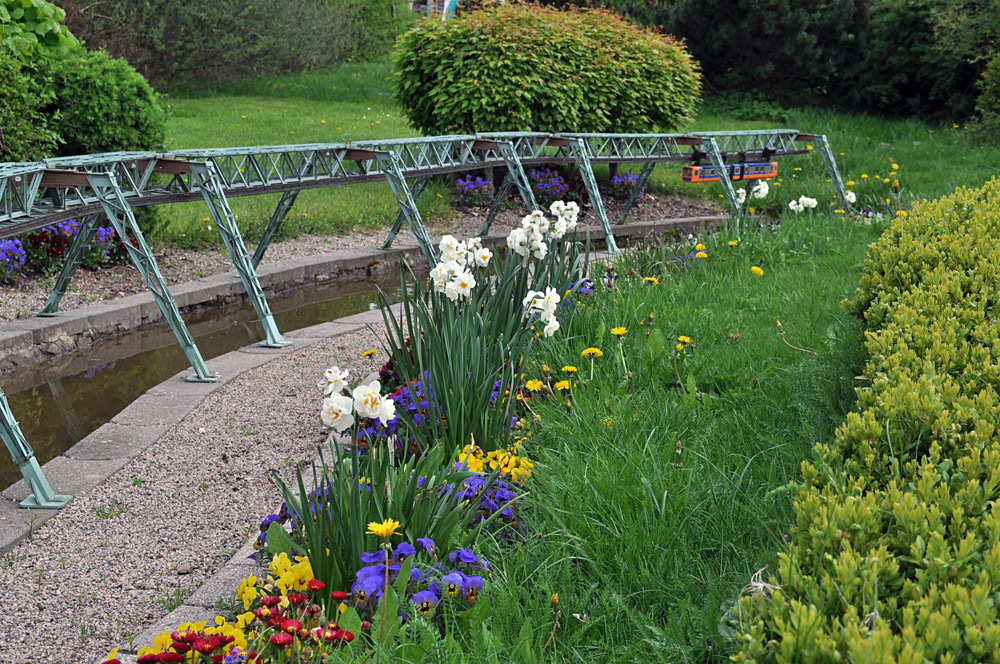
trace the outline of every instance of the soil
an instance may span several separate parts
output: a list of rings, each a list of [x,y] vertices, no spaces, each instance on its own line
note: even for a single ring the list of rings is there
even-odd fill
[[[146,287],[139,272],[130,263],[78,269],[60,305],[62,311],[102,303],[145,291]],[[221,246],[198,250],[186,249],[167,243],[157,243],[153,241],[153,251],[161,272],[169,285],[189,282],[234,269],[229,256]],[[271,244],[263,261],[274,262],[350,248],[379,247],[384,241],[388,231],[381,230],[376,232],[356,232],[333,236],[303,235]],[[56,277],[35,274],[8,284],[0,283],[0,321],[30,317],[44,306]],[[629,214],[629,221],[657,221],[667,219],[715,215],[721,212],[720,208],[708,202],[663,194],[643,193]],[[478,235],[487,213],[487,208],[466,208],[447,220],[430,220],[427,226],[432,238],[449,233],[461,239]],[[519,225],[525,213],[520,209],[502,210],[492,225],[491,232],[507,231]],[[609,195],[603,200],[609,220],[614,224],[625,203]],[[593,210],[585,205],[580,218],[581,223],[595,223]],[[252,252],[255,243],[250,239],[247,243]],[[399,238],[404,238],[408,232],[404,229]]]

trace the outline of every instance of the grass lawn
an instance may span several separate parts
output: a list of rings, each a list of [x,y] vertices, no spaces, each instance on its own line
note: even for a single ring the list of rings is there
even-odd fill
[[[222,147],[405,137],[419,135],[408,124],[392,97],[390,63],[349,63],[328,72],[235,82],[215,89],[186,94],[174,93],[167,101],[171,112],[167,134],[167,148]],[[735,121],[713,111],[710,99],[694,123],[682,131],[734,130],[788,126],[812,133],[827,133],[845,181],[853,181],[862,208],[891,214],[911,206],[912,201],[948,193],[960,184],[979,185],[1000,170],[1000,148],[980,145],[958,128],[807,109],[789,109],[786,123]],[[339,233],[354,227],[370,229],[389,226],[399,209],[385,182],[303,191],[283,228],[283,233]],[[805,193],[834,210],[833,190],[818,154],[781,160],[772,212]],[[165,225],[162,236],[188,245],[218,244],[218,234],[207,221],[203,202],[163,206]],[[257,239],[277,203],[278,195],[232,199],[232,205],[248,237]],[[651,178],[652,189],[694,197],[717,198],[722,193],[719,185],[693,185],[680,183],[680,168],[672,165],[658,167]],[[450,214],[450,194],[443,181],[436,181],[419,202],[422,215],[432,217]],[[598,177],[607,177],[607,167],[597,167]],[[901,183],[898,197],[893,189],[892,179]],[[890,164],[901,167],[894,174]]]
[[[548,598],[558,592],[561,623],[545,662],[721,661],[730,650],[727,609],[755,571],[772,563],[791,524],[789,495],[778,489],[797,477],[799,464],[815,442],[828,439],[854,400],[853,379],[861,365],[859,328],[840,308],[841,300],[852,293],[861,274],[861,258],[878,230],[835,215],[788,218],[779,230],[737,235],[725,231],[704,240],[709,257],[683,270],[671,270],[662,250],[648,249],[625,255],[616,262],[617,291],[596,292],[553,339],[538,342],[524,380],[542,378],[551,386],[567,378],[573,383],[569,391],[536,393],[530,404],[541,423],[527,444],[538,465],[529,483],[528,540],[520,548],[494,550],[494,649],[512,652],[530,623],[536,658],[554,623]],[[590,361],[580,355],[591,346],[603,349],[590,380]],[[812,353],[790,348],[778,336],[778,319],[789,343]],[[675,346],[682,335],[693,340],[677,353]],[[756,277],[749,268],[760,265],[765,273]],[[618,327],[628,328],[621,338],[611,334]],[[677,440],[683,445],[678,467]]]

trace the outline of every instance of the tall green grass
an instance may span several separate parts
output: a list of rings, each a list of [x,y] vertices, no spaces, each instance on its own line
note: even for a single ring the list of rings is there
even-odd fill
[[[511,653],[530,624],[534,656],[539,656],[553,624],[549,595],[559,593],[560,624],[544,662],[722,661],[731,648],[729,624],[733,602],[755,571],[772,563],[791,524],[790,499],[782,490],[816,441],[828,438],[853,401],[852,379],[860,364],[860,333],[854,321],[841,312],[840,300],[853,292],[861,272],[861,259],[876,230],[837,216],[788,219],[778,231],[748,232],[731,248],[729,232],[704,240],[709,257],[680,272],[656,265],[653,250],[617,260],[619,292],[598,293],[566,320],[566,333],[539,342],[525,379],[542,377],[542,361],[551,369],[549,382],[576,376],[569,412],[561,400],[537,393],[531,404],[541,424],[526,445],[538,464],[528,486],[528,540],[516,548],[493,550],[493,649]],[[645,349],[650,311],[654,336],[662,334],[665,342],[654,352]],[[604,350],[589,381],[590,362],[580,354],[590,345]],[[680,335],[694,339],[679,356],[673,350]],[[814,353],[789,348],[778,336],[778,319],[789,343]],[[629,329],[620,340],[609,332],[619,326]],[[563,374],[563,365],[577,366],[577,374]],[[752,265],[763,266],[763,277],[751,274]],[[641,276],[656,276],[660,284],[646,284]],[[682,444],[679,466],[675,447]]]

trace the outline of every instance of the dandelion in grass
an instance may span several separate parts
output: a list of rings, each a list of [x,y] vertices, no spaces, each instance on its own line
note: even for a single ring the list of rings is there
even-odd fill
[[[752,274],[756,276],[763,276],[764,272],[762,268],[758,266],[752,266],[751,269]]]
[[[541,380],[536,379],[532,379],[525,383],[525,387],[531,392],[537,392],[541,390],[544,384]]]
[[[700,251],[695,254],[695,258],[698,259],[705,259],[708,257],[707,253],[703,251]]]
[[[698,251],[702,251],[706,249],[705,245],[699,243],[695,245],[695,250]]]
[[[581,355],[591,360],[591,366],[590,379],[593,380],[594,370],[594,360],[603,356],[603,352],[599,349],[595,347],[591,347],[584,350]]]
[[[658,285],[659,283],[658,279],[655,277],[643,277],[643,281],[646,283],[653,285]]]
[[[557,382],[556,382],[554,386],[556,390],[562,391],[566,391],[570,389],[570,384],[569,380],[562,380]]]
[[[401,523],[391,518],[390,518],[380,523],[378,522],[369,522],[368,527],[367,534],[372,534],[384,540],[395,534],[397,530],[401,527]]]
[[[365,358],[372,357],[376,355],[377,355],[378,351],[377,349],[368,349],[370,350],[366,350],[361,353],[361,357]]]
[[[739,241],[737,240],[731,240],[728,242],[728,246],[733,247],[737,246],[739,243]]]
[[[682,344],[688,344],[692,343],[692,338],[683,335],[678,337],[678,341]]]
[[[604,418],[603,423],[604,423],[606,427],[610,429],[614,427],[614,422],[612,419],[608,418]]]
[[[627,332],[627,328],[623,327],[616,327],[611,329],[611,334],[620,337],[624,336]]]
[[[561,368],[563,372],[572,374],[577,372],[578,370],[576,366],[568,365]]]

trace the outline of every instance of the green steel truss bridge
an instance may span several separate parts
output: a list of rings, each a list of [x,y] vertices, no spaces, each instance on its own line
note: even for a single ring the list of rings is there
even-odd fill
[[[288,346],[277,327],[255,271],[302,189],[387,180],[401,209],[382,248],[388,249],[406,222],[429,263],[436,264],[436,252],[415,204],[432,176],[506,166],[506,176],[496,188],[495,200],[480,231],[486,234],[513,186],[531,211],[538,208],[525,172],[526,165],[574,164],[578,168],[610,251],[618,251],[592,168],[593,164],[643,164],[636,182],[616,223],[622,224],[657,163],[706,163],[719,168],[728,163],[755,162],[808,153],[812,145],[821,156],[845,209],[851,209],[827,137],[786,129],[681,134],[489,133],[340,143],[181,150],[166,152],[122,152],[58,158],[28,163],[0,163],[0,239],[18,235],[73,218],[81,224],[49,298],[38,316],[59,316],[58,305],[98,227],[98,219],[105,216],[123,240],[129,256],[142,275],[193,368],[192,381],[211,382],[219,378],[208,369],[183,320],[134,217],[134,208],[167,203],[204,200],[265,331],[265,347]],[[21,504],[26,507],[61,508],[71,497],[53,494],[0,390],[0,433],[34,494]],[[279,203],[252,253],[248,250],[228,201],[234,197],[281,192]],[[739,207],[732,181],[721,178],[722,189],[734,213]]]

